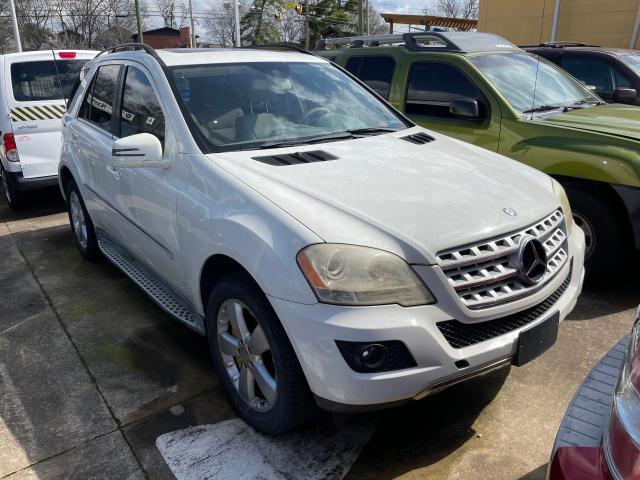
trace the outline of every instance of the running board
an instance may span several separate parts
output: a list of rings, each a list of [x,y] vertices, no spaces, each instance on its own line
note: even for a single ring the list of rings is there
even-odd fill
[[[204,318],[196,312],[182,299],[145,267],[133,259],[121,248],[114,242],[106,237],[102,232],[97,232],[99,248],[104,255],[108,259],[134,282],[156,303],[165,311],[177,320],[203,335],[205,334]]]

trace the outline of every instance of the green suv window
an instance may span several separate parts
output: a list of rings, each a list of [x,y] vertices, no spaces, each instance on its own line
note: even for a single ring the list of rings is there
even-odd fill
[[[392,57],[386,56],[355,56],[350,58],[346,65],[346,69],[368,85],[372,89],[382,97],[388,100],[395,66],[395,61]]]
[[[454,118],[449,111],[451,101],[460,98],[480,99],[481,95],[477,87],[455,66],[436,62],[416,62],[411,67],[408,85],[405,110],[407,114],[445,118]]]

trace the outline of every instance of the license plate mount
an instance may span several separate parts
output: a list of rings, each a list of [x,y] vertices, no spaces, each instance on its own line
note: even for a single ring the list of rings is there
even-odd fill
[[[512,363],[516,366],[521,366],[533,360],[549,349],[556,342],[559,328],[559,320],[560,314],[557,312],[541,323],[535,326],[521,332],[518,339],[517,351]]]

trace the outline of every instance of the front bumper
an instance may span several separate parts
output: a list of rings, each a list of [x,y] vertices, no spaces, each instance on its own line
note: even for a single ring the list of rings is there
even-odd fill
[[[478,311],[470,317],[464,315],[458,302],[452,295],[436,294],[438,304],[413,307],[394,305],[370,307],[348,307],[324,304],[305,305],[271,297],[269,298],[289,337],[300,361],[310,387],[322,407],[333,410],[345,410],[349,406],[361,410],[395,405],[403,401],[420,398],[459,381],[510,363],[516,352],[520,332],[543,322],[559,312],[561,321],[572,310],[581,291],[584,277],[583,259],[584,251],[584,234],[577,227],[570,238],[570,252],[573,259],[573,273],[568,287],[548,311],[527,325],[491,339],[462,348],[454,348],[447,341],[436,324],[454,318],[465,323],[477,323],[514,314],[538,304],[548,298],[568,276],[571,262],[567,261],[561,272],[539,291],[527,298],[486,310],[484,318],[478,318]],[[357,373],[348,366],[336,344],[336,340],[373,343],[394,340],[403,342],[415,360],[415,367],[377,373]],[[433,274],[422,271],[418,275],[434,278]],[[436,271],[436,267],[419,267]],[[455,317],[450,312],[460,312]]]
[[[25,178],[21,172],[9,172],[5,171],[9,185],[16,191],[31,191],[43,189],[49,187],[58,185],[58,175],[32,178]]]

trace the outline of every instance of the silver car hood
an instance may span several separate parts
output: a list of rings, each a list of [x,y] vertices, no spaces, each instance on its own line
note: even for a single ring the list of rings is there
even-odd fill
[[[551,180],[545,174],[495,153],[417,127],[405,131],[359,139],[290,148],[210,154],[209,158],[305,225],[326,242],[344,243],[371,246],[396,253],[411,263],[435,263],[435,255],[442,250],[465,245],[518,230],[539,220],[559,206],[552,192]],[[338,159],[296,165],[274,166],[253,159],[264,156],[318,150],[330,153]],[[422,130],[437,140],[423,145],[413,144],[399,138]],[[503,209],[512,209],[518,214],[510,217]]]

